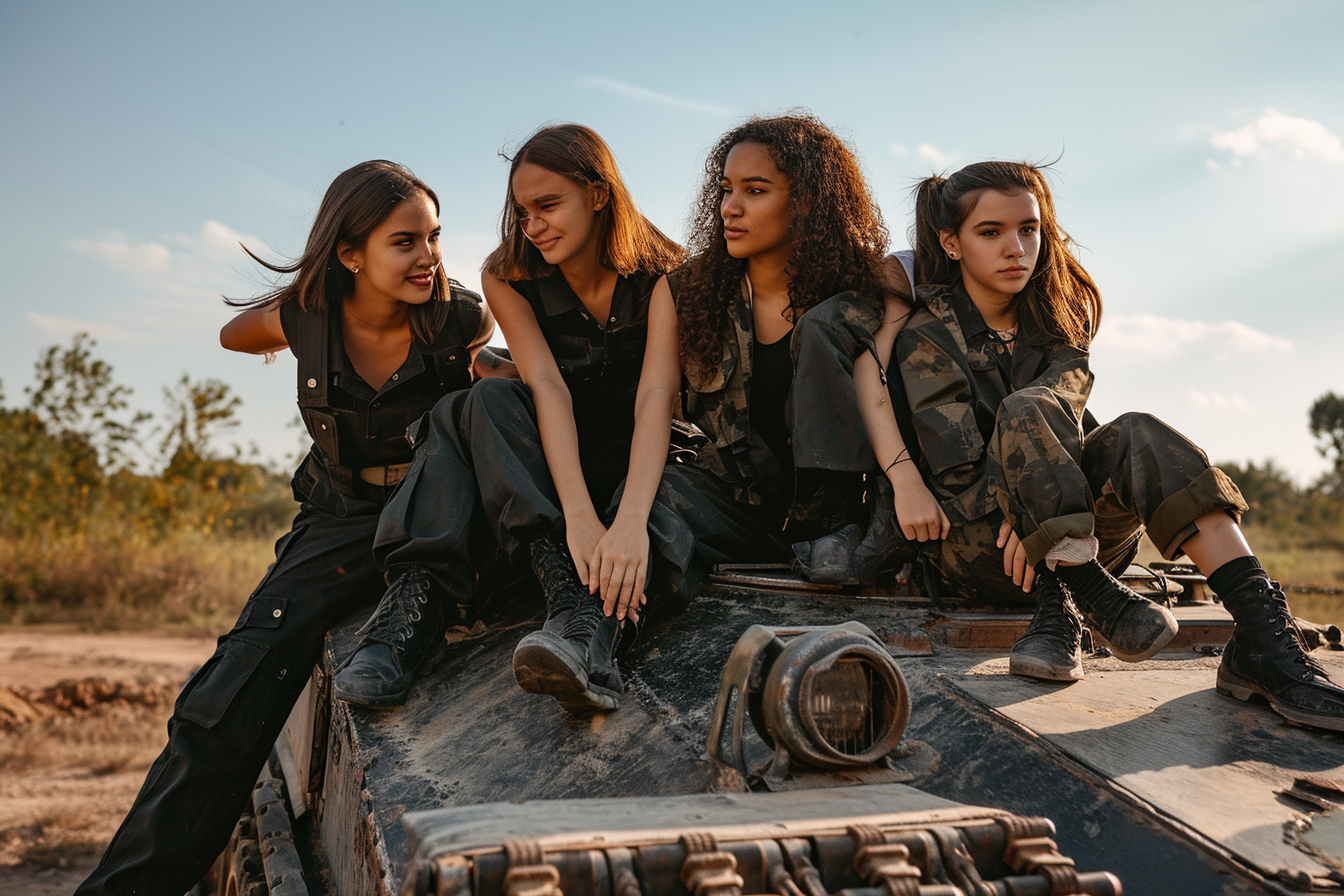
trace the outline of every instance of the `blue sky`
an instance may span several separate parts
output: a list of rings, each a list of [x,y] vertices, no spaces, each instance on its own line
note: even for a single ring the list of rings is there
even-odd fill
[[[7,406],[21,405],[40,349],[89,331],[140,409],[162,413],[162,388],[186,375],[225,379],[244,400],[237,441],[288,463],[298,448],[292,358],[270,365],[219,349],[216,334],[230,314],[219,297],[256,294],[264,283],[237,243],[273,258],[297,255],[326,184],[341,170],[368,157],[405,162],[440,193],[448,272],[471,285],[496,235],[507,167],[499,155],[544,122],[578,121],[596,128],[611,144],[646,215],[680,237],[707,150],[722,132],[746,116],[806,106],[856,146],[897,245],[905,245],[911,183],[931,171],[983,158],[1058,159],[1054,181],[1059,214],[1106,297],[1106,319],[1094,350],[1093,411],[1103,420],[1133,408],[1154,412],[1204,446],[1214,460],[1273,460],[1304,482],[1325,469],[1306,428],[1308,405],[1326,390],[1344,394],[1344,69],[1338,62],[1344,3],[1320,2],[926,3],[869,2],[486,3],[182,3],[0,0],[0,378]]]

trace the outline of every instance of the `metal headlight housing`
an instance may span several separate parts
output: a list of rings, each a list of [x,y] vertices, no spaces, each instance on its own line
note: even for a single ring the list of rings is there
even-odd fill
[[[850,622],[835,626],[780,628],[753,626],[742,635],[724,668],[708,742],[710,758],[734,767],[745,777],[747,772],[742,743],[742,720],[747,710],[761,739],[778,753],[782,749],[792,761],[815,769],[834,770],[872,765],[896,748],[909,718],[910,698],[904,679],[886,648],[864,624]],[[727,761],[723,756],[723,730],[732,720]]]

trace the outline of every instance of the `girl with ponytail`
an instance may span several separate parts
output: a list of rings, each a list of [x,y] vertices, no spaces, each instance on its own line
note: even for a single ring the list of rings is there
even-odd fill
[[[1131,562],[1144,531],[1168,560],[1184,554],[1199,567],[1236,622],[1216,676],[1219,691],[1242,700],[1258,695],[1291,722],[1344,731],[1344,692],[1305,653],[1282,591],[1254,558],[1237,522],[1247,506],[1235,484],[1182,435],[1148,414],[1130,413],[1100,425],[1085,408],[1092,381],[1087,352],[1102,317],[1099,289],[1070,251],[1070,238],[1058,225],[1051,193],[1041,169],[1025,163],[981,162],[919,184],[916,207],[916,311],[895,341],[895,364],[911,414],[915,460],[952,525],[932,560],[937,585],[951,594],[1004,605],[1033,600],[1036,615],[1010,655],[1011,673],[1068,682],[1083,677],[1080,640],[1083,617],[1124,661],[1142,661],[1162,649],[1178,631],[1169,610],[1140,596],[1113,577]]]

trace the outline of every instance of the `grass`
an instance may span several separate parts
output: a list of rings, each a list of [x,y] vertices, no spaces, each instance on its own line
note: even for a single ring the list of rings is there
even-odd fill
[[[1344,546],[1327,527],[1324,531],[1310,530],[1305,527],[1283,528],[1249,524],[1244,530],[1249,544],[1270,575],[1284,585],[1294,614],[1300,618],[1320,623],[1344,624]],[[1144,563],[1161,558],[1146,537],[1141,545],[1138,562]]]
[[[273,558],[273,538],[258,536],[216,536],[186,529],[161,540],[107,526],[77,535],[29,535],[22,538],[0,538],[0,621],[8,624],[67,623],[90,631],[131,630],[179,634],[211,634],[228,628]]]

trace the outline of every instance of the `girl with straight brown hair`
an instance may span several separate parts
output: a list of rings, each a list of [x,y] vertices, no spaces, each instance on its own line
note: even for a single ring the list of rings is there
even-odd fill
[[[681,249],[638,213],[607,144],[588,127],[564,124],[542,128],[526,140],[511,159],[499,245],[486,261],[482,277],[485,295],[504,333],[521,380],[486,379],[467,395],[436,408],[417,450],[417,461],[383,519],[376,550],[393,583],[378,614],[384,623],[367,634],[354,658],[335,678],[337,696],[370,706],[402,702],[416,666],[441,639],[443,606],[462,597],[440,585],[462,561],[467,532],[458,509],[475,496],[445,493],[440,483],[458,479],[451,471],[474,469],[481,507],[501,546],[511,557],[529,560],[547,598],[544,629],[524,637],[513,657],[514,675],[523,690],[553,695],[568,711],[581,714],[617,708],[624,689],[615,660],[622,626],[639,618],[649,576],[650,542],[645,523],[668,447],[669,427],[642,449],[635,438],[636,392],[650,320],[650,297],[656,280],[680,260]],[[622,497],[618,488],[628,474],[630,481]]]
[[[439,204],[434,192],[399,164],[370,160],[341,173],[325,193],[302,257],[291,265],[271,264],[247,253],[288,281],[253,301],[222,329],[220,340],[225,349],[267,355],[289,347],[298,358],[300,411],[315,444],[294,475],[293,492],[302,505],[290,531],[276,543],[276,559],[209,661],[184,685],[169,723],[169,740],[97,868],[77,891],[81,894],[181,894],[193,888],[223,850],[279,733],[320,655],[328,628],[374,603],[384,584],[371,550],[381,510],[412,457],[405,429],[444,395],[471,385],[471,358],[494,328],[478,297],[447,278],[441,263]]]

